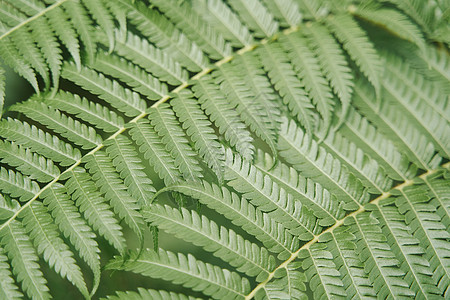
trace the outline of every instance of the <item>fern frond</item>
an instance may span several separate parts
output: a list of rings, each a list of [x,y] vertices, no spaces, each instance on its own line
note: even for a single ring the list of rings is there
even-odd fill
[[[332,87],[334,92],[340,100],[341,104],[341,113],[340,124],[344,120],[351,102],[351,96],[353,92],[353,75],[348,65],[347,60],[340,46],[335,39],[325,27],[316,22],[310,26],[305,28],[305,33],[308,39],[309,44],[317,57],[322,71]]]
[[[136,233],[142,242],[142,233],[143,220],[139,210],[138,199],[133,198],[131,194],[128,191],[128,187],[123,182],[113,165],[112,159],[108,157],[106,153],[102,151],[99,151],[94,154],[87,156],[83,159],[99,190],[110,203],[111,207],[113,207],[115,212],[119,217],[124,219],[125,223]]]
[[[297,3],[299,7],[299,9],[301,13],[304,17],[306,19],[320,19],[324,17],[328,12],[328,11],[324,6],[324,0],[296,0]]]
[[[147,7],[146,4],[138,2],[134,4],[132,0],[120,0],[119,4],[128,11],[128,17],[131,23],[135,25],[142,34],[158,47],[163,50],[181,64],[185,66],[192,72],[198,72],[207,67],[208,62],[207,58],[196,43],[190,40],[181,32],[164,16],[154,9]]]
[[[69,248],[59,236],[59,232],[57,227],[53,222],[51,215],[47,212],[47,208],[40,202],[35,201],[29,206],[21,212],[22,222],[30,237],[33,239],[35,247],[39,254],[43,256],[45,261],[59,274],[63,277],[67,278],[72,284],[78,288],[85,298],[89,298],[89,294],[84,281],[80,267],[77,265],[72,252]]]
[[[109,41],[109,48],[111,52],[114,45],[114,33],[113,31],[115,27],[113,22],[113,18],[104,4],[103,1],[98,1],[82,0],[83,5],[86,7],[90,14],[95,20],[99,25],[101,29],[105,32],[108,37]]]
[[[188,74],[186,70],[182,68],[180,64],[172,59],[166,52],[154,47],[146,40],[130,32],[126,34],[116,30],[115,33],[115,50],[119,55],[124,57],[130,61],[144,69],[148,72],[155,75],[158,79],[172,85],[178,85],[188,80]],[[98,34],[100,42],[105,43],[107,42],[105,35]]]
[[[228,100],[236,110],[240,116],[242,121],[259,137],[268,144],[271,149],[275,157],[276,155],[276,148],[275,144],[276,140],[276,126],[275,129],[267,116],[267,111],[264,107],[263,103],[257,102],[258,95],[255,97],[250,87],[248,87],[240,72],[240,66],[222,65],[219,70],[215,71],[213,74],[216,80],[216,84],[220,84],[220,90],[224,93]]]
[[[182,175],[179,169],[175,165],[175,160],[167,150],[153,127],[147,119],[141,119],[130,125],[130,135],[139,147],[139,151],[144,154],[144,158],[153,166],[159,177],[163,179],[165,184],[169,185],[182,180]]]
[[[0,230],[0,244],[3,248],[9,259],[11,264],[13,273],[21,284],[22,289],[30,298],[37,299],[49,299],[50,297],[49,290],[47,286],[47,282],[40,269],[38,262],[39,259],[29,237],[28,237],[24,228],[19,221],[14,220]]]
[[[236,270],[244,273],[249,276],[255,277],[258,282],[264,281],[275,266],[275,258],[268,254],[266,248],[261,248],[245,239],[233,231],[218,225],[213,221],[204,216],[201,216],[194,211],[190,211],[181,207],[181,211],[176,208],[154,204],[144,212],[144,215],[149,222],[161,229],[178,237],[203,248],[236,268]]]
[[[72,21],[75,29],[84,47],[83,47],[87,54],[87,60],[92,61],[94,57],[94,53],[96,52],[96,39],[94,34],[93,25],[88,13],[82,4],[78,1],[67,1],[62,4],[64,10]]]
[[[339,200],[343,200],[346,204],[344,209],[356,208],[360,205],[368,201],[368,193],[358,178],[357,178],[344,166],[321,146],[320,146],[299,128],[296,125],[294,121],[285,120],[282,125],[279,139],[278,148],[282,157],[296,169],[307,177],[312,177],[323,186],[334,193]]]
[[[26,27],[19,27],[10,37],[10,38],[16,46],[17,50],[29,66],[33,68],[42,78],[46,87],[49,87],[50,81],[48,75],[48,68],[44,58],[40,50],[35,43],[36,42],[31,33]]]
[[[263,2],[271,13],[277,18],[280,23],[280,26],[294,26],[299,24],[302,18],[298,5],[295,0],[263,0]]]
[[[73,58],[77,68],[81,68],[80,45],[77,36],[76,30],[78,26],[77,24],[76,28],[71,22],[67,13],[62,8],[58,7],[46,13],[49,23],[57,36],[61,42],[67,49]]]
[[[446,224],[448,224],[448,220],[450,217],[450,208],[449,193],[447,188],[449,184],[449,180],[444,174],[443,178],[440,178],[442,174],[437,173],[438,176],[431,177],[431,176],[424,178],[424,182],[428,187],[431,193],[429,193],[432,198],[432,204],[437,207],[437,212],[441,217]]]
[[[8,170],[1,166],[0,171],[0,180],[1,186],[0,190],[4,193],[10,194],[13,197],[17,197],[20,201],[24,202],[29,200],[40,190],[39,185],[28,177],[23,175],[19,172],[15,172],[12,170]]]
[[[352,173],[361,180],[362,184],[367,187],[369,193],[380,194],[389,190],[392,186],[393,182],[386,174],[383,168],[379,166],[378,162],[367,155],[353,143],[341,134],[338,132],[329,132],[326,137],[321,144],[327,151],[342,162],[348,169]],[[318,136],[322,136],[319,133]]]
[[[52,75],[53,87],[56,88],[58,87],[59,83],[60,72],[62,63],[62,52],[59,44],[50,24],[46,18],[40,18],[33,21],[30,25],[33,29],[31,34],[39,47]]]
[[[124,253],[125,244],[125,240],[122,233],[122,229],[111,210],[105,199],[97,189],[94,182],[89,174],[83,169],[83,168],[77,167],[67,173],[67,179],[65,186],[77,206],[91,227],[98,232],[114,247],[121,253]]]
[[[3,4],[0,8],[0,16],[2,23],[4,23],[9,27],[13,27],[27,20],[27,15],[25,14],[17,8],[9,3],[1,3]]]
[[[282,223],[290,232],[301,240],[310,240],[315,235],[321,231],[321,227],[317,223],[317,219],[308,208],[295,199],[282,188],[272,181],[269,176],[265,176],[256,168],[248,162],[243,160],[239,155],[234,155],[229,151],[227,151],[227,162],[225,172],[225,179],[228,185],[232,187],[237,191],[250,200],[252,204]]]
[[[224,95],[220,91],[218,87],[214,83],[210,76],[196,81],[193,90],[200,103],[202,108],[218,128],[220,134],[223,134],[226,140],[246,159],[251,159],[255,149],[252,143],[253,139],[238,115]]]
[[[26,79],[32,86],[35,92],[39,94],[39,88],[37,79],[34,71],[17,51],[13,43],[10,39],[7,38],[2,40],[0,44],[0,53],[2,57],[2,61],[11,67],[20,75]]]
[[[74,149],[71,145],[62,141],[55,136],[53,136],[37,128],[33,125],[30,126],[28,123],[9,118],[7,119],[3,119],[0,123],[0,135],[6,139],[29,148],[34,151],[46,157],[51,157],[55,161],[60,162],[62,166],[67,166],[72,164],[79,159],[81,155],[78,149]]]
[[[386,238],[383,234],[379,224],[379,221],[368,213],[363,213],[351,218],[347,224],[352,224],[351,228],[352,232],[356,237],[357,241],[358,252],[364,263],[366,272],[369,273],[375,290],[378,296],[385,297],[415,297],[414,291],[410,290],[409,285],[404,279],[405,272],[398,268],[399,262],[389,246],[386,242]]]
[[[349,232],[350,228],[346,226],[337,228],[331,232],[323,236],[322,242],[326,243],[327,248],[332,253],[334,262],[339,272],[348,298],[365,299],[372,299],[376,298],[376,294],[374,290],[368,273],[365,272],[363,264],[356,251],[356,236]]]
[[[273,43],[266,43],[257,49],[260,60],[270,79],[275,89],[279,92],[283,99],[284,104],[286,104],[294,117],[306,128],[307,132],[311,133],[316,124],[314,111],[314,107],[303,88],[301,83],[292,67],[289,63],[288,57],[279,44]]]
[[[75,65],[67,62],[63,67],[62,77],[72,81],[78,85],[94,94],[122,112],[127,116],[134,116],[138,115],[146,110],[147,106],[144,100],[136,93],[122,86],[116,81],[111,80],[105,77],[104,75],[86,67],[82,67],[80,71],[76,69]]]
[[[422,95],[418,95],[417,90],[410,86],[417,86],[418,82],[412,82],[409,78],[414,75],[409,75],[414,71],[403,65],[398,59],[390,57],[385,57],[385,63],[392,65],[385,74],[383,81],[383,85],[386,97],[397,105],[409,115],[412,125],[414,124],[418,131],[429,137],[442,156],[450,157],[450,136],[447,134],[450,128],[448,117],[442,118],[438,111],[443,109],[447,100],[445,95],[438,95],[438,99],[430,99],[427,101],[422,101]],[[436,105],[440,103],[441,109],[435,110],[427,104],[431,102]]]
[[[244,80],[256,96],[254,102],[261,103],[258,106],[261,110],[260,114],[272,123],[266,125],[270,131],[275,132],[274,138],[276,139],[276,133],[278,133],[281,121],[281,112],[279,106],[279,100],[280,98],[272,86],[263,68],[258,56],[253,52],[247,52],[234,58],[232,62],[236,69],[239,68],[242,73]]]
[[[351,17],[347,15],[340,15],[336,16],[331,16],[326,19],[326,23],[330,31],[334,33],[345,49],[374,87],[377,95],[380,93],[380,80],[382,73],[382,68],[381,61],[372,43],[370,42],[365,33]]]
[[[77,145],[81,146],[82,149],[91,149],[102,143],[102,139],[96,132],[94,128],[89,127],[85,124],[78,121],[45,104],[45,103],[34,100],[28,100],[28,101],[13,105],[10,109],[14,111],[22,112],[31,119],[37,120],[42,124],[53,130]]]
[[[92,66],[96,70],[117,78],[131,87],[136,91],[147,97],[151,100],[156,100],[162,98],[168,94],[168,90],[167,85],[161,82],[156,78],[147,73],[142,69],[124,59],[114,55],[108,55],[104,52],[99,52],[96,57],[95,62]]]
[[[162,142],[170,153],[174,159],[175,164],[180,170],[186,180],[195,181],[203,177],[202,170],[196,157],[196,154],[191,147],[179,123],[176,118],[174,113],[166,103],[150,109],[149,118],[155,130],[160,137]]]
[[[288,55],[295,70],[302,83],[316,107],[317,110],[323,118],[326,129],[330,125],[331,119],[331,114],[334,109],[334,100],[331,90],[320,69],[320,64],[318,60],[314,55],[312,51],[309,47],[305,38],[296,33],[294,33],[287,35],[283,35],[280,39],[281,45],[288,50]]]
[[[381,202],[377,205],[376,217],[380,221],[384,235],[387,237],[387,241],[395,253],[401,263],[401,269],[406,272],[405,280],[407,280],[410,287],[415,292],[416,296],[423,297],[434,295],[440,295],[442,292],[436,287],[436,283],[433,277],[433,270],[430,266],[430,264],[424,257],[425,251],[421,248],[419,240],[410,233],[411,229],[405,224],[405,217],[399,213],[396,206],[388,205],[393,200],[389,199]]]
[[[241,198],[236,194],[223,187],[222,188],[214,184],[204,181],[201,183],[180,183],[169,186],[159,191],[159,193],[166,191],[177,191],[197,199],[203,204],[223,215],[236,225],[242,227],[245,231],[254,236],[259,240],[271,251],[278,254],[278,259],[285,259],[290,256],[293,251],[298,248],[299,240],[290,234],[284,226],[273,219],[267,214],[255,207],[245,198]]]
[[[437,208],[430,203],[430,197],[422,185],[418,185],[405,188],[401,190],[401,197],[397,198],[395,203],[398,208],[399,212],[405,215],[406,222],[409,226],[413,235],[419,242],[422,248],[425,249],[425,258],[430,264],[434,280],[438,283],[438,287],[441,293],[448,293],[448,287],[450,283],[450,244],[449,239],[450,235],[441,221],[439,215],[435,214]]]
[[[301,264],[298,260],[290,263],[285,267],[277,270],[272,281],[268,283],[255,295],[255,299],[286,299],[305,300],[307,299],[306,288],[305,281],[306,283],[306,277],[304,273],[298,270],[301,266]]]
[[[225,156],[225,152],[223,146],[219,142],[214,130],[211,126],[212,125],[193,97],[192,93],[184,90],[176,94],[176,98],[170,102],[181,123],[183,128],[194,143],[194,148],[202,156],[209,167],[213,170],[220,182],[223,182],[223,177]]]
[[[46,206],[51,213],[54,222],[58,225],[59,229],[75,248],[81,257],[93,272],[94,278],[92,293],[96,291],[100,281],[100,261],[98,244],[95,240],[96,235],[86,223],[79,213],[73,202],[70,198],[65,187],[59,183],[55,183],[49,188],[42,192],[41,197],[45,206]]]
[[[5,72],[3,68],[0,68],[0,120],[3,114],[4,105],[5,95],[5,87],[6,83],[5,80],[6,80],[5,76]],[[0,52],[1,54],[1,50],[0,48]]]
[[[342,281],[340,278],[340,274],[336,267],[333,256],[326,248],[326,246],[322,244],[313,244],[310,248],[303,250],[298,256],[305,259],[302,262],[302,266],[308,279],[315,298],[319,299],[324,298],[329,298],[344,299],[347,295]]]
[[[0,220],[5,220],[9,218],[15,214],[20,209],[20,205],[19,202],[13,199],[6,197],[3,196],[3,194],[0,194]]]
[[[200,300],[200,298],[195,298],[191,296],[186,296],[182,294],[178,294],[173,292],[169,292],[162,290],[157,290],[138,288],[137,292],[132,291],[122,292],[120,291],[116,293],[116,295],[111,296],[107,296],[107,298],[100,298],[103,300],[143,300],[147,299],[158,300]]]
[[[3,299],[14,300],[23,299],[23,294],[19,291],[17,286],[14,281],[14,280],[10,271],[10,266],[8,262],[8,258],[5,256],[4,249],[0,248],[0,297]]]
[[[314,214],[319,220],[319,225],[324,226],[328,226],[333,224],[344,216],[343,203],[339,201],[326,189],[325,189],[319,184],[315,182],[310,178],[303,177],[295,169],[280,162],[273,167],[274,163],[273,159],[269,154],[259,151],[256,160],[255,167],[259,169],[263,174],[267,175],[282,188],[286,190],[286,192],[290,194],[297,200],[312,210]]]
[[[413,177],[417,172],[417,167],[409,161],[409,159],[402,153],[397,148],[391,140],[386,136],[381,133],[364,117],[357,112],[354,108],[350,108],[345,121],[339,131],[341,133],[374,159],[383,166],[388,176],[395,180],[401,180],[405,181]]]
[[[147,276],[165,279],[203,293],[215,299],[244,299],[245,295],[249,290],[249,283],[247,279],[241,278],[238,274],[198,260],[190,254],[186,256],[180,253],[176,254],[161,249],[157,252],[150,250],[144,252],[138,258],[137,253],[133,252],[130,255],[130,260],[126,261],[124,258],[118,257],[111,261],[106,267],[108,269],[118,269],[135,272]]]
[[[114,166],[127,187],[129,192],[133,198],[135,198],[142,208],[150,204],[152,198],[155,191],[152,180],[147,175],[144,171],[144,167],[141,160],[138,155],[130,140],[124,136],[118,136],[114,139],[108,140],[105,144],[108,155],[111,159]]]
[[[124,126],[124,121],[122,117],[117,115],[114,111],[112,111],[107,107],[100,104],[90,101],[85,98],[78,95],[63,91],[59,91],[56,95],[46,95],[42,97],[44,99],[38,99],[43,101],[52,107],[56,107],[60,110],[70,114],[75,115],[80,119],[81,119],[108,133],[112,132],[116,132]]]
[[[194,9],[200,12],[203,18],[205,18],[217,31],[221,32],[225,39],[230,40],[231,46],[238,47],[250,46],[253,42],[253,38],[249,31],[249,29],[241,23],[235,13],[221,0],[194,0],[192,4]]]
[[[386,28],[394,34],[400,37],[413,43],[423,51],[425,47],[425,41],[420,31],[415,24],[408,19],[405,15],[397,11],[392,9],[372,8],[366,7],[362,8],[358,7],[355,12],[351,12],[361,18],[376,24],[379,24]]]
[[[198,13],[191,6],[191,5],[185,2],[180,4],[180,3],[174,0],[155,0],[151,3],[154,4],[181,30],[185,33],[187,37],[198,44],[203,50],[209,54],[211,58],[219,60],[220,59],[229,56],[231,53],[231,46],[223,37],[220,33],[204,21]]]
[[[427,170],[432,169],[439,165],[441,158],[436,152],[435,148],[429,138],[420,133],[414,126],[410,124],[410,120],[406,117],[402,111],[390,109],[389,103],[383,103],[380,108],[376,102],[373,89],[371,89],[363,82],[357,81],[355,87],[355,96],[353,100],[354,105],[366,116],[368,120],[377,125],[378,129],[387,136],[391,137],[393,141],[401,151],[405,153],[411,161],[415,163],[418,167]]]
[[[265,7],[257,0],[228,0],[228,2],[231,6],[239,15],[244,22],[247,23],[248,27],[253,31],[255,36],[260,38],[267,37],[271,37],[278,29],[278,22],[275,21],[270,11]]]
[[[5,140],[6,141],[0,141],[0,157],[2,157],[1,162],[16,168],[31,179],[34,179],[40,182],[48,182],[57,177],[61,173],[58,167],[54,165],[53,161],[35,153],[28,149],[14,143],[9,142]]]

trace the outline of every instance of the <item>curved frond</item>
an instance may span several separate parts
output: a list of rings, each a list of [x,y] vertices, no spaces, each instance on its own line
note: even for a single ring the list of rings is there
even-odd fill
[[[20,201],[24,202],[29,200],[33,198],[36,193],[40,190],[38,183],[31,179],[27,176],[25,176],[19,172],[15,172],[12,170],[8,170],[1,166],[0,171],[0,180],[1,186],[0,190],[4,193],[10,194],[12,197],[19,198]]]
[[[299,10],[298,5],[295,0],[263,0],[263,2],[271,13],[277,18],[281,26],[294,26],[300,23],[302,16]]]
[[[120,269],[137,273],[151,277],[161,278],[179,283],[194,290],[198,290],[215,299],[243,299],[245,295],[249,290],[249,282],[245,278],[241,278],[238,274],[198,260],[190,254],[186,256],[180,253],[176,254],[172,252],[160,249],[157,253],[151,250],[144,251],[138,258],[136,253],[132,252],[128,261],[119,257],[111,261],[107,266],[108,269]]]

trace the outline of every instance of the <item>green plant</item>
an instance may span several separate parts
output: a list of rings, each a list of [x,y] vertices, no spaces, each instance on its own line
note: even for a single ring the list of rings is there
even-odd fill
[[[108,299],[193,299],[198,296],[219,299],[387,298],[414,297],[421,299],[448,298],[450,274],[450,191],[449,187],[450,117],[449,1],[434,0],[337,1],[325,0],[155,0],[147,1],[58,0],[5,0],[0,3],[0,57],[31,84],[36,92],[31,98],[7,107],[0,123],[0,299],[65,297],[57,288],[69,281],[77,290],[73,298],[112,295]],[[122,279],[131,272],[172,283],[160,289],[136,288],[140,284],[103,286],[109,269]],[[158,243],[158,233],[185,240],[174,253]],[[0,85],[0,99],[4,98],[4,77]]]

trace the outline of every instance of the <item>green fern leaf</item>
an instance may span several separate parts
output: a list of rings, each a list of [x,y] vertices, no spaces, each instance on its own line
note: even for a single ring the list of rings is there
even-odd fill
[[[147,107],[145,101],[136,93],[128,89],[121,86],[117,81],[113,81],[107,78],[102,74],[83,66],[80,72],[77,70],[75,65],[69,63],[64,65],[62,75],[63,77],[72,81],[96,95],[122,112],[127,116],[135,116],[145,111]]]
[[[136,253],[132,252],[130,256],[130,260],[126,261],[119,257],[111,261],[106,267],[108,269],[120,269],[139,273],[145,276],[160,278],[167,280],[172,280],[190,288],[201,291],[206,295],[216,299],[244,299],[245,295],[249,290],[249,282],[245,278],[241,278],[238,274],[198,260],[190,254],[186,256],[180,253],[176,254],[161,249],[157,252],[148,250],[138,257]]]
[[[354,108],[350,108],[346,120],[339,131],[341,133],[348,139],[353,141],[356,145],[378,162],[385,170],[388,176],[395,180],[401,180],[405,181],[413,177],[417,172],[417,167],[410,163],[409,159],[395,147],[394,143],[381,133],[364,117],[357,112]]]
[[[23,290],[30,298],[37,299],[49,299],[50,295],[48,292],[47,282],[44,277],[40,269],[38,262],[39,259],[29,238],[26,234],[24,227],[16,219],[0,229],[0,245],[2,246],[10,261],[13,269],[13,274],[16,275],[21,284]]]
[[[391,138],[398,147],[402,151],[419,167],[423,169],[432,169],[439,165],[441,157],[435,153],[436,150],[429,137],[422,134],[411,124],[411,120],[404,115],[403,111],[390,109],[389,103],[383,103],[379,108],[375,99],[374,91],[361,81],[358,81],[355,86],[355,95],[353,102],[358,109],[372,122],[378,126],[380,131]]]
[[[111,52],[114,46],[114,34],[113,30],[114,28],[113,19],[103,1],[98,1],[82,0],[83,5],[87,8],[89,12],[93,17],[99,25],[101,29],[105,32],[108,37],[109,41],[109,48]]]
[[[149,8],[143,3],[138,3],[134,5],[131,0],[120,0],[119,4],[128,11],[128,15],[130,22],[136,26],[148,39],[158,47],[163,49],[177,61],[188,68],[191,72],[198,72],[207,67],[208,60],[204,55],[199,46],[189,39],[181,32],[164,16],[154,9]]]
[[[188,72],[181,67],[179,63],[174,61],[166,52],[154,47],[145,39],[140,38],[140,37],[129,32],[126,35],[116,30],[115,32],[116,36],[115,50],[120,55],[126,58],[155,76],[160,80],[172,85],[177,85],[188,80]],[[99,38],[102,43],[107,42],[106,37],[100,34],[99,33]]]
[[[97,242],[95,240],[95,235],[81,216],[67,193],[66,189],[63,185],[56,183],[51,187],[42,192],[41,197],[45,206],[47,206],[48,210],[51,212],[54,222],[58,225],[59,229],[75,248],[83,259],[93,272],[94,278],[93,288],[91,293],[95,293],[100,282],[100,271],[99,250]]]
[[[341,103],[341,113],[340,124],[344,120],[351,102],[351,97],[353,90],[353,75],[348,65],[346,57],[335,39],[334,39],[326,28],[318,23],[314,23],[310,26],[305,28],[305,33],[308,39],[308,41],[318,59],[322,72],[329,82],[334,92],[338,97]]]
[[[95,62],[92,66],[95,69],[108,75],[113,76],[126,83],[135,91],[138,92],[152,100],[156,100],[162,98],[168,94],[168,90],[167,85],[161,82],[156,78],[149,75],[145,71],[121,58],[113,55],[107,55],[104,51],[97,54]]]
[[[142,119],[130,125],[130,134],[133,140],[136,142],[139,147],[139,151],[144,154],[144,158],[152,165],[159,176],[163,179],[165,184],[169,185],[182,180],[182,175],[179,168],[175,167],[175,160],[165,148],[154,128],[147,119]]]
[[[331,17],[326,20],[329,30],[334,33],[345,49],[374,87],[377,95],[379,94],[380,88],[380,81],[382,70],[381,62],[372,44],[368,39],[365,33],[351,17],[346,15],[340,15]]]
[[[224,65],[218,70],[213,73],[217,84],[220,84],[220,88],[227,98],[227,99],[237,111],[244,123],[259,137],[268,144],[275,156],[276,156],[276,149],[275,145],[276,137],[276,127],[273,128],[269,118],[267,118],[267,112],[264,107],[257,101],[253,95],[251,88],[247,86],[245,81],[240,74],[240,70],[236,66]]]
[[[257,0],[229,0],[228,2],[235,11],[239,14],[241,18],[248,26],[254,33],[255,37],[269,37],[273,35],[278,29],[278,23],[274,19],[271,13]]]
[[[294,34],[285,35],[280,38],[281,43],[288,51],[288,55],[295,70],[302,83],[316,107],[317,111],[321,114],[327,129],[331,121],[331,114],[333,110],[334,102],[331,90],[323,76],[319,67],[320,65],[318,60],[314,55],[311,49],[308,47],[307,40],[297,34],[293,33]]]
[[[378,296],[385,297],[415,297],[414,291],[410,290],[408,283],[404,279],[405,272],[397,267],[400,264],[387,243],[386,245],[386,238],[383,234],[378,221],[374,217],[367,213],[362,213],[350,219],[347,224],[352,224],[351,229],[357,240],[356,244],[359,250],[360,256],[364,263],[365,269],[370,275],[374,284],[374,288]],[[362,254],[363,249],[367,249],[366,254]]]
[[[45,261],[58,273],[62,276],[66,278],[78,288],[85,298],[89,298],[89,294],[79,266],[77,265],[72,253],[69,248],[59,236],[59,233],[57,227],[53,222],[52,218],[45,207],[41,202],[33,202],[32,204],[22,211],[20,216],[23,218],[23,224],[29,235],[33,238],[34,244],[39,254],[43,256]]]
[[[324,298],[345,299],[347,295],[342,281],[340,278],[340,274],[333,259],[333,255],[327,250],[325,245],[321,244],[315,244],[299,253],[299,257],[304,259],[302,262],[302,268],[304,269],[312,290],[314,298]]]
[[[115,293],[118,295],[110,296],[106,298],[102,298],[102,300],[143,300],[147,299],[160,300],[198,300],[201,298],[195,298],[191,296],[186,296],[182,294],[178,294],[173,292],[169,292],[161,290],[157,290],[138,288],[138,292],[131,291],[123,292],[119,292]]]
[[[297,201],[289,194],[270,179],[270,177],[266,176],[252,165],[237,155],[233,155],[230,151],[227,151],[227,162],[225,172],[225,179],[228,185],[232,187],[251,201],[251,203],[285,225],[293,235],[297,236],[301,240],[310,240],[315,235],[321,231],[321,227],[317,225],[317,220],[310,210]]]
[[[1,166],[0,175],[1,191],[9,194],[13,197],[18,197],[20,201],[24,202],[29,200],[33,198],[36,193],[40,190],[39,185],[28,177],[23,175],[19,172],[15,172],[12,170],[8,170]]]
[[[119,173],[132,197],[137,200],[141,207],[145,207],[149,205],[153,196],[155,191],[156,191],[151,180],[144,171],[144,167],[141,160],[138,156],[138,154],[129,139],[123,136],[118,136],[114,139],[109,140],[104,144],[107,146],[106,151],[111,159],[114,166]]]
[[[50,106],[56,107],[60,110],[70,114],[75,115],[79,118],[93,125],[97,128],[99,128],[106,132],[116,132],[124,126],[124,120],[113,111],[106,107],[98,103],[95,103],[70,92],[59,91],[56,95],[44,95],[42,100]]]
[[[88,17],[88,13],[80,1],[67,1],[62,4],[64,10],[72,21],[75,29],[82,43],[87,54],[87,60],[92,61],[94,57],[94,53],[96,53],[96,49],[95,44],[96,40],[92,28],[92,20]]]
[[[127,187],[116,172],[112,160],[102,150],[92,155],[89,155],[84,158],[84,162],[86,162],[86,166],[94,179],[97,187],[102,194],[104,194],[105,198],[110,201],[110,205],[114,208],[115,213],[121,218],[123,218],[125,222],[138,236],[141,242],[143,238],[142,233],[143,220],[139,210],[138,199],[133,198],[128,191]]]
[[[16,52],[13,42],[6,38],[1,41],[0,46],[0,53],[2,57],[2,61],[13,68],[16,72],[26,79],[32,86],[39,95],[39,88],[35,72],[27,63],[20,54]]]
[[[345,209],[356,208],[363,203],[368,202],[368,193],[359,180],[351,173],[335,158],[300,129],[296,125],[293,121],[290,122],[286,120],[282,125],[279,140],[279,147],[280,155],[288,162],[292,164],[297,171],[303,172],[304,176],[312,177],[327,189],[332,190],[335,195],[341,200],[346,201]]]
[[[58,7],[46,13],[46,15],[51,26],[55,32],[57,36],[62,43],[67,49],[71,55],[78,69],[81,68],[80,46],[74,26],[70,21],[68,15],[62,8]]]
[[[299,10],[298,4],[293,0],[263,0],[263,2],[271,13],[277,18],[280,23],[280,26],[295,26],[299,24],[302,18],[302,16]]]
[[[229,43],[225,41],[221,34],[214,29],[202,19],[198,13],[186,2],[180,4],[180,3],[174,0],[154,0],[153,2],[161,11],[165,13],[176,26],[185,33],[188,38],[195,42],[214,59],[220,59],[229,56],[231,53],[231,48]]]
[[[0,68],[0,120],[3,114],[4,105],[5,95],[5,72],[3,68]],[[1,53],[1,48],[0,51]]]
[[[259,169],[263,174],[267,175],[282,188],[286,190],[286,192],[290,194],[297,200],[312,210],[314,214],[319,220],[319,225],[323,226],[327,226],[335,224],[337,220],[341,219],[344,216],[343,203],[338,201],[327,189],[325,189],[319,184],[315,182],[310,178],[303,177],[293,168],[279,162],[274,168],[273,158],[269,154],[259,151],[256,160],[255,167]]]
[[[10,270],[10,266],[8,262],[8,258],[5,256],[4,249],[0,248],[0,298],[10,300],[22,299],[23,295],[18,289],[15,283]]]
[[[201,183],[179,183],[160,190],[156,196],[160,193],[167,191],[176,191],[198,199],[201,203],[222,214],[236,225],[241,227],[247,232],[253,235],[259,240],[271,251],[278,254],[278,259],[286,259],[298,248],[299,240],[288,232],[284,226],[273,219],[267,214],[255,207],[245,198],[241,198],[236,194],[223,187],[221,188],[214,184],[204,181]]]
[[[98,232],[115,248],[121,253],[123,253],[125,248],[125,240],[122,233],[122,229],[111,210],[110,207],[97,189],[94,182],[88,173],[83,168],[77,167],[67,173],[67,180],[65,184],[66,189],[85,218],[90,226]]]
[[[261,282],[266,279],[269,273],[275,266],[275,259],[269,255],[265,248],[261,248],[245,239],[231,230],[227,230],[225,227],[219,226],[213,221],[203,216],[198,215],[195,211],[189,211],[184,208],[179,209],[154,204],[150,209],[145,211],[144,215],[149,222],[161,229],[178,237],[201,247],[227,262],[237,270],[251,276],[255,276],[257,281]]]
[[[385,27],[393,33],[398,36],[415,44],[422,50],[425,48],[425,42],[423,37],[420,31],[415,24],[410,21],[406,16],[399,12],[395,10],[391,9],[372,9],[367,7],[365,8],[359,8],[353,13],[361,18],[377,24],[379,24]]]
[[[76,120],[45,104],[45,103],[34,100],[30,100],[10,107],[11,110],[21,112],[23,113],[31,119],[39,120],[40,123],[45,125],[77,145],[81,146],[82,149],[91,149],[102,143],[101,137],[96,133],[95,129],[84,124]]]
[[[166,103],[159,106],[152,108],[149,113],[149,118],[155,130],[160,137],[162,142],[174,158],[175,166],[178,167],[186,180],[195,181],[203,177],[201,168],[196,158],[196,154],[189,144],[184,132],[181,128],[179,123],[176,119],[175,114]]]
[[[2,157],[1,162],[16,168],[31,179],[34,179],[40,182],[48,182],[59,176],[60,172],[59,168],[54,165],[53,161],[46,158],[33,152],[29,149],[7,141],[0,141],[0,156]]]
[[[223,181],[223,177],[225,156],[225,152],[223,146],[218,141],[210,122],[193,97],[192,93],[184,90],[176,95],[175,99],[171,101],[174,110],[187,134],[194,143],[194,148],[202,156],[209,167],[213,170],[220,182]]]
[[[253,140],[250,134],[246,129],[239,116],[223,94],[219,90],[210,77],[198,80],[193,87],[193,90],[200,103],[202,108],[219,129],[219,133],[224,135],[226,140],[246,159],[251,159],[254,152]]]
[[[280,94],[283,98],[283,102],[287,105],[293,116],[297,118],[300,123],[306,128],[307,132],[312,132],[316,122],[312,104],[306,93],[302,87],[302,84],[296,75],[295,72],[288,62],[288,58],[279,44],[271,43],[265,43],[257,50],[261,61],[274,87]]]
[[[192,4],[194,9],[200,12],[202,16],[211,24],[212,24],[217,31],[221,32],[225,39],[230,40],[231,45],[234,47],[250,46],[253,42],[253,38],[247,27],[242,24],[234,12],[221,0],[194,0]]]

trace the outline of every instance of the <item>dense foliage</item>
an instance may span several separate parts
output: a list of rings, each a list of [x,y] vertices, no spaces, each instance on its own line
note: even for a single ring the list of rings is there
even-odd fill
[[[184,0],[1,0],[0,5],[0,56],[3,62],[28,81],[36,92],[29,98],[3,108],[0,132],[0,299],[98,298],[119,299],[306,299],[340,299],[416,297],[420,299],[450,298],[450,124],[449,85],[450,2],[442,0]],[[0,68],[0,110],[5,96],[4,70]]]

